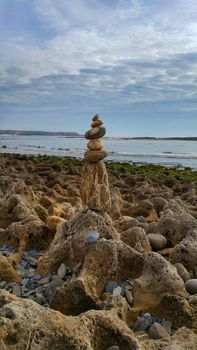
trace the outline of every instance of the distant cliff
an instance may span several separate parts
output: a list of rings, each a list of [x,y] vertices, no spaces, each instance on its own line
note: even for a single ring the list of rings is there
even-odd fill
[[[82,136],[76,132],[57,132],[39,131],[30,131],[12,130],[0,130],[0,134],[20,135],[34,135],[51,136],[62,136],[73,137],[77,137]]]

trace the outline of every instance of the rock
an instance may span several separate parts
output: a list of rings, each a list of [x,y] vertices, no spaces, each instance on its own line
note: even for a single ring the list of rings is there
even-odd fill
[[[118,287],[114,288],[112,294],[113,292],[113,296],[116,296],[121,295],[122,291],[122,289],[119,285]]]
[[[192,294],[197,294],[197,279],[190,279],[186,281],[185,286],[186,289],[189,294],[194,295]]]
[[[112,293],[114,289],[118,287],[118,283],[114,281],[108,281],[106,287],[105,286],[105,291],[108,293]]]
[[[32,300],[26,299],[18,298],[2,290],[0,293],[0,313],[3,324],[0,340],[0,349],[9,349],[13,348],[20,349],[26,349],[31,338],[31,348],[50,350],[54,347],[59,350],[71,349],[76,350],[83,349],[92,350],[93,348],[91,344],[95,344],[95,339],[97,349],[106,349],[113,344],[117,344],[121,349],[128,350],[135,350],[139,349],[139,342],[124,321],[120,320],[116,313],[110,310],[93,310],[75,317],[70,316],[68,317],[56,311],[49,308],[45,308]],[[11,317],[5,317],[9,310]],[[31,335],[36,334],[36,338]]]
[[[101,150],[103,149],[103,145],[101,141],[96,139],[94,140],[92,140],[88,142],[87,146],[89,150],[93,151],[97,150]]]
[[[100,161],[106,157],[107,157],[108,153],[104,150],[93,150],[95,151],[91,150],[92,151],[88,150],[90,151],[86,151],[84,155],[84,158],[86,162],[96,162]]]
[[[104,127],[100,126],[95,128],[94,128],[90,130],[85,133],[85,138],[89,140],[98,139],[102,138],[105,134],[106,133],[106,129]]]
[[[166,320],[162,321],[162,326],[166,329],[170,336],[171,334],[172,336],[172,322],[170,321],[164,321]]]
[[[21,297],[21,287],[19,285],[15,285],[13,288],[13,294],[17,296],[17,297]]]
[[[126,299],[131,306],[133,303],[133,297],[131,291],[126,289],[125,291],[125,295]]]
[[[54,232],[55,232],[58,224],[63,223],[66,221],[65,219],[54,215],[52,216],[48,216],[47,221],[47,225],[49,229],[50,230]]]
[[[144,222],[145,221],[145,217],[141,215],[142,216],[137,216],[136,219],[137,220],[140,222]]]
[[[129,229],[121,235],[121,238],[123,242],[124,242],[137,251],[141,253],[145,251],[147,251],[145,252],[151,251],[151,247],[149,241],[145,232],[142,228],[138,227],[134,227],[130,229]]]
[[[111,201],[108,181],[108,177],[106,169],[104,162],[101,161],[96,163],[85,163],[83,170],[82,177],[81,192],[81,196],[83,203],[87,205],[90,209],[98,211],[104,212],[109,210],[111,205]]]
[[[149,327],[152,325],[153,321],[151,315],[148,313],[140,317],[136,320],[133,326],[133,330],[136,331],[144,331]]]
[[[58,278],[59,276],[62,280],[65,276],[66,274],[66,265],[63,263],[62,263],[59,268],[57,274],[58,274]]]
[[[152,339],[159,339],[167,337],[169,337],[169,334],[165,328],[160,324],[155,322],[155,323],[152,324],[149,330],[149,333]]]
[[[133,291],[134,307],[139,307],[146,311],[153,312],[157,309],[161,308],[163,313],[162,298],[169,294],[178,297],[185,297],[186,293],[183,280],[179,276],[175,267],[171,265],[168,261],[158,254],[154,252],[146,254],[142,272],[141,276],[135,279]]]
[[[184,266],[183,264],[179,263],[175,263],[174,265],[176,268],[179,275],[183,280],[185,282],[190,279],[189,273],[188,272]]]
[[[95,231],[91,231],[93,232],[88,232],[85,237],[84,240],[85,243],[91,243],[96,242],[99,238],[99,233]]]
[[[46,276],[40,280],[39,281],[40,286],[41,285],[46,284],[50,282],[51,277],[52,276],[48,275]]]
[[[160,250],[166,247],[167,243],[167,239],[163,236],[161,234],[155,233],[149,233],[147,236],[150,242],[152,249],[158,251],[156,250]]]
[[[105,350],[120,350],[120,347],[116,345],[114,345],[109,347]]]
[[[99,120],[93,122],[91,125],[92,128],[95,128],[100,126],[104,124],[103,123],[101,119],[97,119]]]
[[[99,114],[97,114],[93,116],[92,121],[96,121],[100,119]]]
[[[21,278],[17,272],[13,267],[9,259],[11,259],[3,256],[0,256],[0,282],[3,281],[11,282],[12,281],[18,283],[22,282],[21,281]]]

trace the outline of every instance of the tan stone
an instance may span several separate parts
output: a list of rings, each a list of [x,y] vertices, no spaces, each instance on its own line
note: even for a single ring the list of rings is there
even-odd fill
[[[94,140],[92,140],[88,142],[87,146],[89,150],[99,150],[103,149],[103,145],[101,141],[96,139]]]
[[[88,162],[97,162],[103,159],[108,155],[106,151],[104,150],[100,150],[96,151],[97,150],[93,151],[86,151],[84,155],[84,159]]]
[[[96,127],[91,129],[85,133],[85,138],[89,140],[102,138],[105,134],[106,133],[106,129],[102,126],[98,126],[100,127]]]
[[[99,127],[99,126],[103,125],[103,123],[101,119],[97,119],[99,120],[93,122],[91,125],[92,128]]]
[[[3,257],[5,256],[0,256],[0,281],[14,282],[19,283],[21,282],[21,278],[18,274],[17,272],[13,267],[11,263],[11,258]]]
[[[81,192],[81,196],[83,203],[87,205],[90,208],[97,211],[108,211],[111,205],[111,201],[108,180],[108,176],[104,162],[101,161],[97,163],[85,163],[82,174]]]

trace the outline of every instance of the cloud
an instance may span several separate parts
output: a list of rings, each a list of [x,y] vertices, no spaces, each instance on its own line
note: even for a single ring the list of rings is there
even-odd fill
[[[50,104],[56,103],[62,105],[71,98],[88,96],[103,103],[112,102],[116,104],[128,104],[136,102],[159,101],[168,101],[186,99],[190,100],[197,97],[197,80],[196,76],[197,68],[197,29],[196,25],[197,15],[197,3],[193,0],[174,0],[165,2],[158,0],[157,4],[151,0],[147,6],[147,1],[137,0],[130,1],[124,0],[111,2],[96,0],[75,0],[71,1],[33,0],[32,5],[32,13],[45,29],[49,26],[52,31],[53,35],[42,39],[42,43],[33,41],[24,36],[9,38],[0,44],[3,54],[0,59],[0,86],[2,103],[17,103],[21,105],[44,101]]]

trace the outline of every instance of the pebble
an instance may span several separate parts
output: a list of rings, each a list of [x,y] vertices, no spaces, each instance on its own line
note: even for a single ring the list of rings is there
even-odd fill
[[[119,286],[113,289],[113,296],[117,296],[121,295],[122,291],[122,288]]]
[[[43,284],[41,285],[49,283],[51,278],[51,277],[52,276],[48,275],[44,277],[39,281],[39,284]]]
[[[159,339],[163,338],[168,337],[170,336],[167,330],[160,324],[156,322],[152,324],[149,330],[149,333],[152,339]]]
[[[125,295],[126,299],[131,306],[133,303],[133,298],[132,294],[130,290],[126,289],[125,291]]]
[[[17,296],[17,297],[21,297],[21,287],[19,285],[15,285],[13,288],[13,294]]]
[[[152,317],[149,313],[147,313],[137,319],[134,324],[133,326],[133,330],[136,331],[144,331],[149,327],[151,326],[153,322]]]
[[[99,236],[99,233],[95,231],[91,231],[93,232],[88,232],[85,237],[84,240],[85,243],[92,243],[98,240]]]
[[[171,334],[172,336],[172,322],[170,321],[165,321],[165,319],[162,323],[162,326],[166,329],[170,336]]]
[[[118,283],[114,281],[108,281],[106,287],[105,286],[105,291],[108,293],[112,293],[115,288],[118,287]]]
[[[62,263],[59,268],[57,273],[58,277],[60,277],[62,279],[65,277],[66,273],[66,265],[63,263]]]
[[[185,282],[190,279],[189,273],[188,272],[184,266],[183,264],[179,263],[175,263],[174,265],[176,268],[179,275],[182,279]]]
[[[156,250],[160,250],[166,247],[167,243],[167,240],[163,235],[155,233],[151,233],[147,235],[148,238],[150,242],[152,249],[158,251]]]
[[[186,281],[185,286],[186,289],[188,293],[192,295],[197,294],[197,279],[190,279]]]
[[[143,222],[145,219],[145,217],[143,216],[137,216],[136,218],[139,222]]]
[[[116,345],[115,345],[108,347],[107,350],[120,350],[120,347]]]

